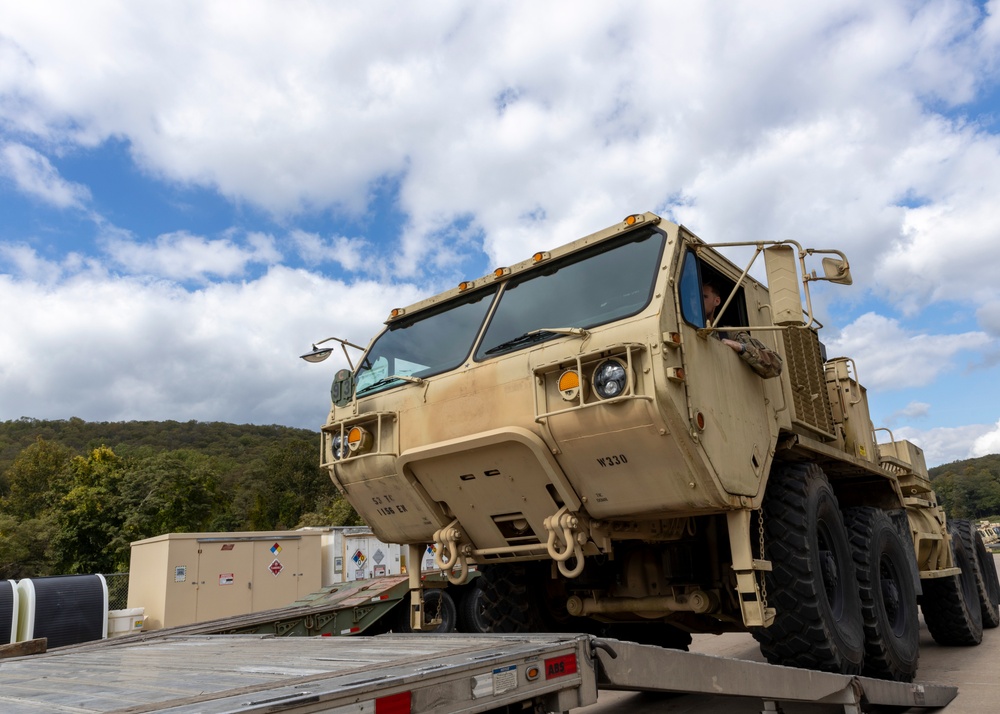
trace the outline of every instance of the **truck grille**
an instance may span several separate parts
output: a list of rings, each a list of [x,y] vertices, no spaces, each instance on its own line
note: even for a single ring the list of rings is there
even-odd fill
[[[787,370],[792,392],[792,422],[807,428],[830,440],[835,439],[831,407],[824,373],[823,358],[818,336],[815,331],[808,329],[791,329],[782,331],[785,348]]]

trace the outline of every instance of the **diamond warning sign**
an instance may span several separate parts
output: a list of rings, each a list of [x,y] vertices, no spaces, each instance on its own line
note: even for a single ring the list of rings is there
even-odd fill
[[[364,564],[367,559],[364,553],[359,549],[352,555],[352,559],[359,568]]]
[[[278,576],[283,569],[283,566],[278,559],[273,560],[268,569],[271,571],[274,576]]]

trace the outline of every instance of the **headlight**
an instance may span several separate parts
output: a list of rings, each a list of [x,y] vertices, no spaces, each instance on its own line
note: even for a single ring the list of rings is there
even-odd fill
[[[333,459],[338,461],[342,459],[344,454],[343,451],[343,440],[341,434],[338,433],[331,436],[331,447]]]
[[[609,399],[623,395],[628,391],[628,371],[625,364],[621,360],[613,358],[602,362],[595,370],[592,379],[592,383],[595,393],[602,399]]]
[[[348,431],[347,438],[347,446],[352,454],[360,454],[365,453],[370,450],[373,443],[372,435],[365,429],[358,426],[354,426]]]

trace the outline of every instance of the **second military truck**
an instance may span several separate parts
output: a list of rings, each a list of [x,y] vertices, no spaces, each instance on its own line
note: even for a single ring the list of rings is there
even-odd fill
[[[878,444],[857,368],[849,356],[827,356],[812,310],[810,288],[817,281],[850,284],[848,259],[839,251],[805,248],[793,241],[765,239],[745,245],[748,264],[735,265],[712,246],[682,227],[647,212],[393,312],[382,331],[355,357],[338,337],[351,366],[334,376],[330,416],[322,428],[324,463],[338,488],[383,541],[409,544],[412,563],[432,544],[437,564],[455,584],[463,582],[473,562],[480,568],[478,615],[486,631],[582,631],[685,649],[693,632],[751,631],[771,663],[911,682],[918,664],[918,601],[932,635],[942,644],[977,645],[984,627],[1000,626],[1000,587],[993,561],[970,522],[947,520],[932,490],[921,449],[904,439]],[[435,612],[423,612],[419,568],[411,568],[413,628],[432,627]],[[767,286],[751,276],[751,269],[762,255]],[[331,351],[315,347],[305,358],[316,362]]]

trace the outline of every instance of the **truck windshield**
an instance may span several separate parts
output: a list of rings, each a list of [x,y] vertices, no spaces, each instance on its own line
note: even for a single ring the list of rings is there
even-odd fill
[[[571,256],[564,260],[514,278],[507,283],[475,356],[480,361],[558,337],[560,333],[546,332],[543,328],[593,327],[636,314],[650,302],[659,267],[664,234],[656,229],[630,234],[617,244],[604,244]]]
[[[497,289],[493,287],[468,295],[464,300],[446,303],[442,308],[428,312],[423,312],[411,319],[402,319],[392,324],[374,343],[355,374],[355,395],[370,394],[401,384],[400,376],[427,377],[456,368],[466,358],[479,331]]]

